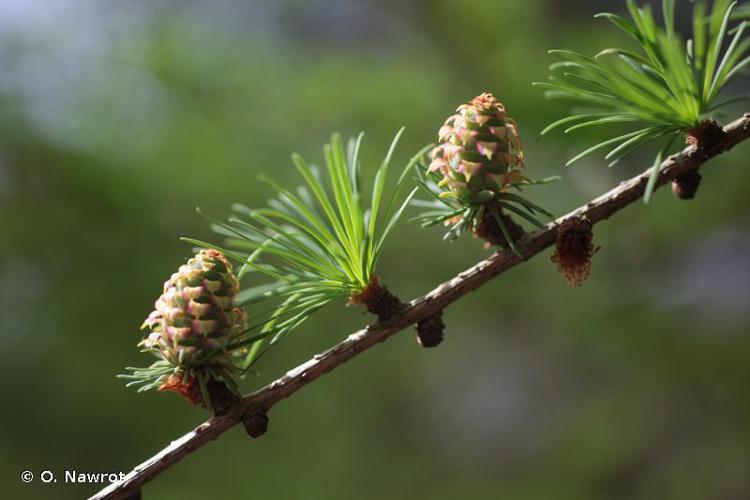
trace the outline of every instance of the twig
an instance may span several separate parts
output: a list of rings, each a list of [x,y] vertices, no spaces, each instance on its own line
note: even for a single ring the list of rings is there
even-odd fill
[[[348,336],[345,340],[288,372],[282,377],[257,391],[246,396],[227,415],[211,418],[174,442],[135,468],[121,480],[113,483],[96,494],[90,499],[121,499],[137,493],[141,486],[241,421],[243,416],[255,412],[265,413],[275,404],[374,345],[384,341],[396,333],[439,311],[490,280],[522,262],[520,258],[507,249],[494,254],[423,296],[414,300],[389,322],[371,325]],[[651,169],[641,174],[621,183],[617,187],[535,232],[526,235],[517,245],[525,261],[555,243],[558,223],[571,216],[586,216],[593,224],[602,221],[643,196]],[[663,162],[657,183],[657,188],[689,171],[697,169],[708,160],[750,137],[750,112],[725,127],[725,135],[719,142],[706,150],[698,151],[692,146],[670,157]]]

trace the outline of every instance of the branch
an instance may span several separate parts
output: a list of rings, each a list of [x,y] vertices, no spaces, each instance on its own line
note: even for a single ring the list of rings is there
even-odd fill
[[[507,250],[497,252],[425,295],[410,302],[403,312],[388,322],[371,325],[352,334],[335,346],[291,370],[282,377],[255,392],[244,397],[234,406],[229,414],[211,418],[177,440],[135,468],[121,480],[113,483],[96,494],[90,499],[121,499],[136,494],[142,485],[240,422],[244,416],[254,412],[265,413],[273,406],[313,381],[378,343],[383,342],[396,333],[439,311],[498,275],[543,251],[555,243],[558,226],[563,220],[573,216],[585,216],[594,224],[606,219],[626,206],[638,200],[643,196],[651,169],[619,184],[616,188],[549,224],[545,228],[526,235],[517,243],[524,260]],[[750,137],[750,112],[725,127],[725,135],[720,141],[702,152],[691,146],[663,161],[656,188],[689,171],[696,170],[708,160],[728,150]]]

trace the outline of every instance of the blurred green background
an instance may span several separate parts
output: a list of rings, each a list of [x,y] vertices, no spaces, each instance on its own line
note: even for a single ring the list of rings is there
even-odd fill
[[[534,139],[543,126],[565,112],[565,103],[547,102],[529,82],[546,78],[549,48],[567,47],[590,53],[623,39],[605,23],[590,20],[603,7],[622,12],[622,2],[533,0],[370,0],[198,1],[1,0],[0,7],[0,317],[3,348],[0,352],[0,467],[5,498],[82,498],[100,486],[21,484],[21,470],[126,471],[205,419],[205,414],[170,393],[135,394],[114,377],[127,365],[144,365],[152,359],[137,352],[138,329],[166,279],[191,252],[177,237],[214,238],[195,206],[222,218],[233,201],[259,205],[270,195],[256,177],[267,173],[287,184],[299,182],[288,156],[295,151],[318,163],[330,132],[365,133],[364,164],[375,168],[397,128],[407,128],[397,156],[401,163],[436,136],[437,129],[457,105],[484,91],[494,92],[520,124],[531,176],[563,175],[562,182],[528,191],[531,199],[562,215],[644,168],[646,156],[608,170],[597,156],[567,171],[562,163],[595,135]],[[502,276],[446,310],[447,337],[439,349],[422,350],[407,331],[351,362],[272,409],[269,434],[253,442],[237,427],[144,487],[147,499],[256,498],[289,499],[750,499],[750,215],[748,144],[706,167],[704,183],[695,202],[680,202],[663,189],[647,207],[639,202],[595,229],[598,253],[589,282],[571,290],[549,262],[549,252]],[[378,274],[402,299],[418,296],[487,255],[476,239],[442,244],[440,230],[422,231],[413,223],[401,223],[386,249]],[[367,323],[371,319],[339,302],[328,307],[263,360],[260,375],[243,382],[249,392]]]

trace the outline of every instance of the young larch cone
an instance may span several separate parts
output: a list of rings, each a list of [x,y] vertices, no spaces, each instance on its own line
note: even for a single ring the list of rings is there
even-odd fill
[[[468,103],[458,107],[457,112],[449,117],[439,131],[439,145],[431,151],[429,170],[443,175],[440,186],[452,192],[460,202],[470,205],[481,205],[494,199],[495,194],[518,181],[524,165],[522,145],[516,122],[507,116],[505,107],[490,93],[483,93]]]
[[[591,257],[599,248],[594,246],[593,241],[592,223],[586,217],[570,217],[562,222],[558,228],[555,252],[551,259],[557,266],[558,271],[564,276],[570,286],[580,286],[588,277],[591,271]]]
[[[516,239],[524,233],[502,209],[498,201],[499,195],[511,186],[525,181],[523,148],[517,124],[506,112],[506,107],[490,93],[483,93],[466,104],[459,106],[456,113],[449,117],[438,133],[439,144],[430,153],[429,171],[438,173],[443,177],[437,185],[444,190],[440,196],[454,199],[463,206],[481,208],[472,214],[471,228],[476,236],[485,240],[490,245],[509,247],[495,215],[501,218],[512,238]]]
[[[178,392],[194,404],[206,403],[201,396],[200,377],[209,371],[226,379],[231,377],[234,367],[227,346],[231,340],[238,338],[246,329],[246,318],[242,309],[234,306],[234,300],[239,291],[239,283],[232,270],[232,266],[221,252],[214,250],[203,250],[183,265],[165,282],[162,294],[155,304],[155,309],[144,322],[142,328],[149,332],[140,345],[155,352],[177,370],[161,384],[161,390]],[[205,376],[206,387],[216,395],[220,407],[227,398],[223,382]]]

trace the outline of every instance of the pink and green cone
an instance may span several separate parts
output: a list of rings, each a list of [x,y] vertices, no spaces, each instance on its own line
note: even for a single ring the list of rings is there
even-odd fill
[[[209,249],[200,252],[183,265],[164,283],[163,292],[155,303],[155,308],[141,326],[147,333],[139,345],[146,351],[154,354],[161,359],[148,368],[134,370],[134,378],[144,384],[141,389],[173,390],[188,398],[192,403],[210,406],[206,400],[210,387],[223,383],[231,390],[236,392],[236,384],[233,378],[236,369],[233,360],[234,345],[246,335],[247,325],[244,311],[234,303],[239,290],[239,283],[227,258],[220,251]]]
[[[456,113],[448,117],[438,134],[439,143],[429,154],[430,163],[420,181],[439,201],[434,205],[442,208],[437,212],[427,212],[422,218],[424,227],[441,221],[451,227],[446,238],[453,239],[468,229],[476,236],[486,240],[488,245],[510,246],[517,252],[514,242],[524,234],[522,229],[510,216],[510,212],[538,226],[542,225],[534,216],[536,212],[546,215],[550,214],[510,190],[520,190],[521,186],[542,183],[547,181],[534,181],[525,176],[524,153],[517,123],[507,114],[505,106],[489,93],[484,93],[457,108]]]
[[[524,163],[523,149],[516,122],[507,115],[505,107],[491,93],[483,93],[468,103],[458,107],[457,112],[449,117],[439,131],[439,145],[430,152],[431,161],[429,168],[429,172],[439,172],[443,177],[438,185],[446,191],[440,196],[456,198],[462,204],[479,205],[489,203],[495,199],[495,195],[512,185],[523,181]]]

